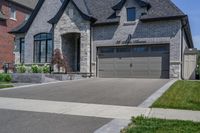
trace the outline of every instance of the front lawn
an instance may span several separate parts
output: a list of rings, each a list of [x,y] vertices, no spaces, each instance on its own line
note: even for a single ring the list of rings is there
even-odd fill
[[[187,121],[169,120],[157,119],[151,118],[137,117],[132,119],[132,123],[125,129],[120,133],[200,133],[200,123],[190,122],[192,121]]]
[[[12,86],[10,82],[0,82],[0,89],[13,87],[13,84]]]
[[[198,81],[177,81],[176,83],[172,85],[168,91],[155,102],[152,106],[152,107],[159,108],[165,108],[178,109],[195,110],[200,110],[200,82]]]
[[[7,84],[0,84],[0,89],[13,87],[13,85]]]

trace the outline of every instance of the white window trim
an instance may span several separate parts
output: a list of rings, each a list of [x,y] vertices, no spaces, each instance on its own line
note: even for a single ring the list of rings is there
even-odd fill
[[[10,18],[11,20],[15,20],[16,22],[17,18],[16,18],[16,9],[12,5],[10,6]],[[13,17],[12,15],[14,15]],[[14,12],[13,12],[14,11]],[[14,13],[14,14],[13,14]]]

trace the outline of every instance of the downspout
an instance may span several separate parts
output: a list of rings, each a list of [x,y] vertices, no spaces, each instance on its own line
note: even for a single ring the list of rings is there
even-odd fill
[[[52,26],[52,46],[53,44],[52,49],[52,58],[54,55],[54,29],[55,27],[53,23]],[[50,73],[54,72],[54,66],[52,65],[52,61],[51,64],[51,68]]]
[[[181,28],[181,79],[183,80],[184,79],[183,74],[184,69],[183,66],[183,41],[184,37],[183,39],[184,31],[183,33],[184,28],[184,24]]]
[[[90,77],[92,77],[92,33],[93,35],[92,28],[92,24],[90,22]]]
[[[184,80],[183,74],[184,72],[184,64],[183,66],[184,60],[183,62],[184,58],[182,57],[184,57],[183,53],[184,55],[183,46],[184,32],[184,28],[186,27],[187,23],[185,24],[181,27],[181,79]],[[183,20],[182,19],[182,21],[183,21]]]

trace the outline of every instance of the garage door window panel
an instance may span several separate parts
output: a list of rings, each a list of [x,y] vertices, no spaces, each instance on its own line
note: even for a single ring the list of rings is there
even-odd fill
[[[132,50],[133,53],[144,53],[148,52],[148,47],[144,46],[135,46],[137,47],[133,47]]]
[[[169,52],[169,47],[167,46],[152,46],[151,49],[152,52],[163,52],[161,53],[165,52]]]
[[[109,48],[111,47],[107,48],[101,48],[99,49],[99,53],[105,54],[103,53],[107,54],[110,53],[114,53],[114,48]]]

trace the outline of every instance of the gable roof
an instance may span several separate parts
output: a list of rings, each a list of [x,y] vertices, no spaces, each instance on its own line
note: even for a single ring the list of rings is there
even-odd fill
[[[73,3],[81,13],[87,17],[91,18],[95,18],[96,20],[95,24],[119,22],[119,18],[120,17],[116,16],[116,11],[121,9],[124,5],[126,2],[126,0],[71,0]],[[141,7],[145,7],[148,9],[147,14],[142,16],[141,19],[141,20],[152,19],[167,18],[172,17],[182,17],[186,15],[172,3],[171,0],[135,0]],[[62,6],[59,11],[49,22],[52,23],[56,23],[64,11],[64,10],[68,4],[69,0],[65,0]]]
[[[116,10],[120,10],[126,0],[71,0],[74,5],[78,10],[83,18],[84,18],[91,21],[96,23],[95,24],[116,23],[118,23],[120,19],[116,14]],[[141,7],[147,7],[148,10],[146,15],[141,16],[141,20],[158,19],[163,18],[176,17],[182,17],[186,15],[172,3],[171,0],[136,0]],[[15,33],[21,33],[26,32],[29,28],[44,2],[44,0],[39,0],[39,1],[35,9],[27,22],[16,29],[15,29],[10,32]],[[64,0],[63,4],[62,5],[57,13],[50,21],[48,22],[53,24],[57,23],[59,19],[62,15],[70,0]]]
[[[55,16],[50,20],[49,19],[49,23],[56,24],[59,20],[66,8],[70,1],[72,2],[72,3],[77,9],[83,18],[90,21],[96,21],[96,19],[92,17],[92,15],[90,13],[86,4],[86,1],[84,0],[65,0],[62,5],[61,7]]]
[[[126,0],[121,0],[119,3],[112,7],[113,10],[121,10],[121,9],[124,5],[126,2]],[[151,5],[147,2],[142,0],[135,0],[139,5],[141,7],[148,7]]]
[[[45,0],[39,0],[39,1],[36,6],[34,10],[28,20],[23,22],[23,23],[14,29],[9,32],[11,33],[23,33],[27,32],[31,25],[37,15],[37,14],[41,8]]]

